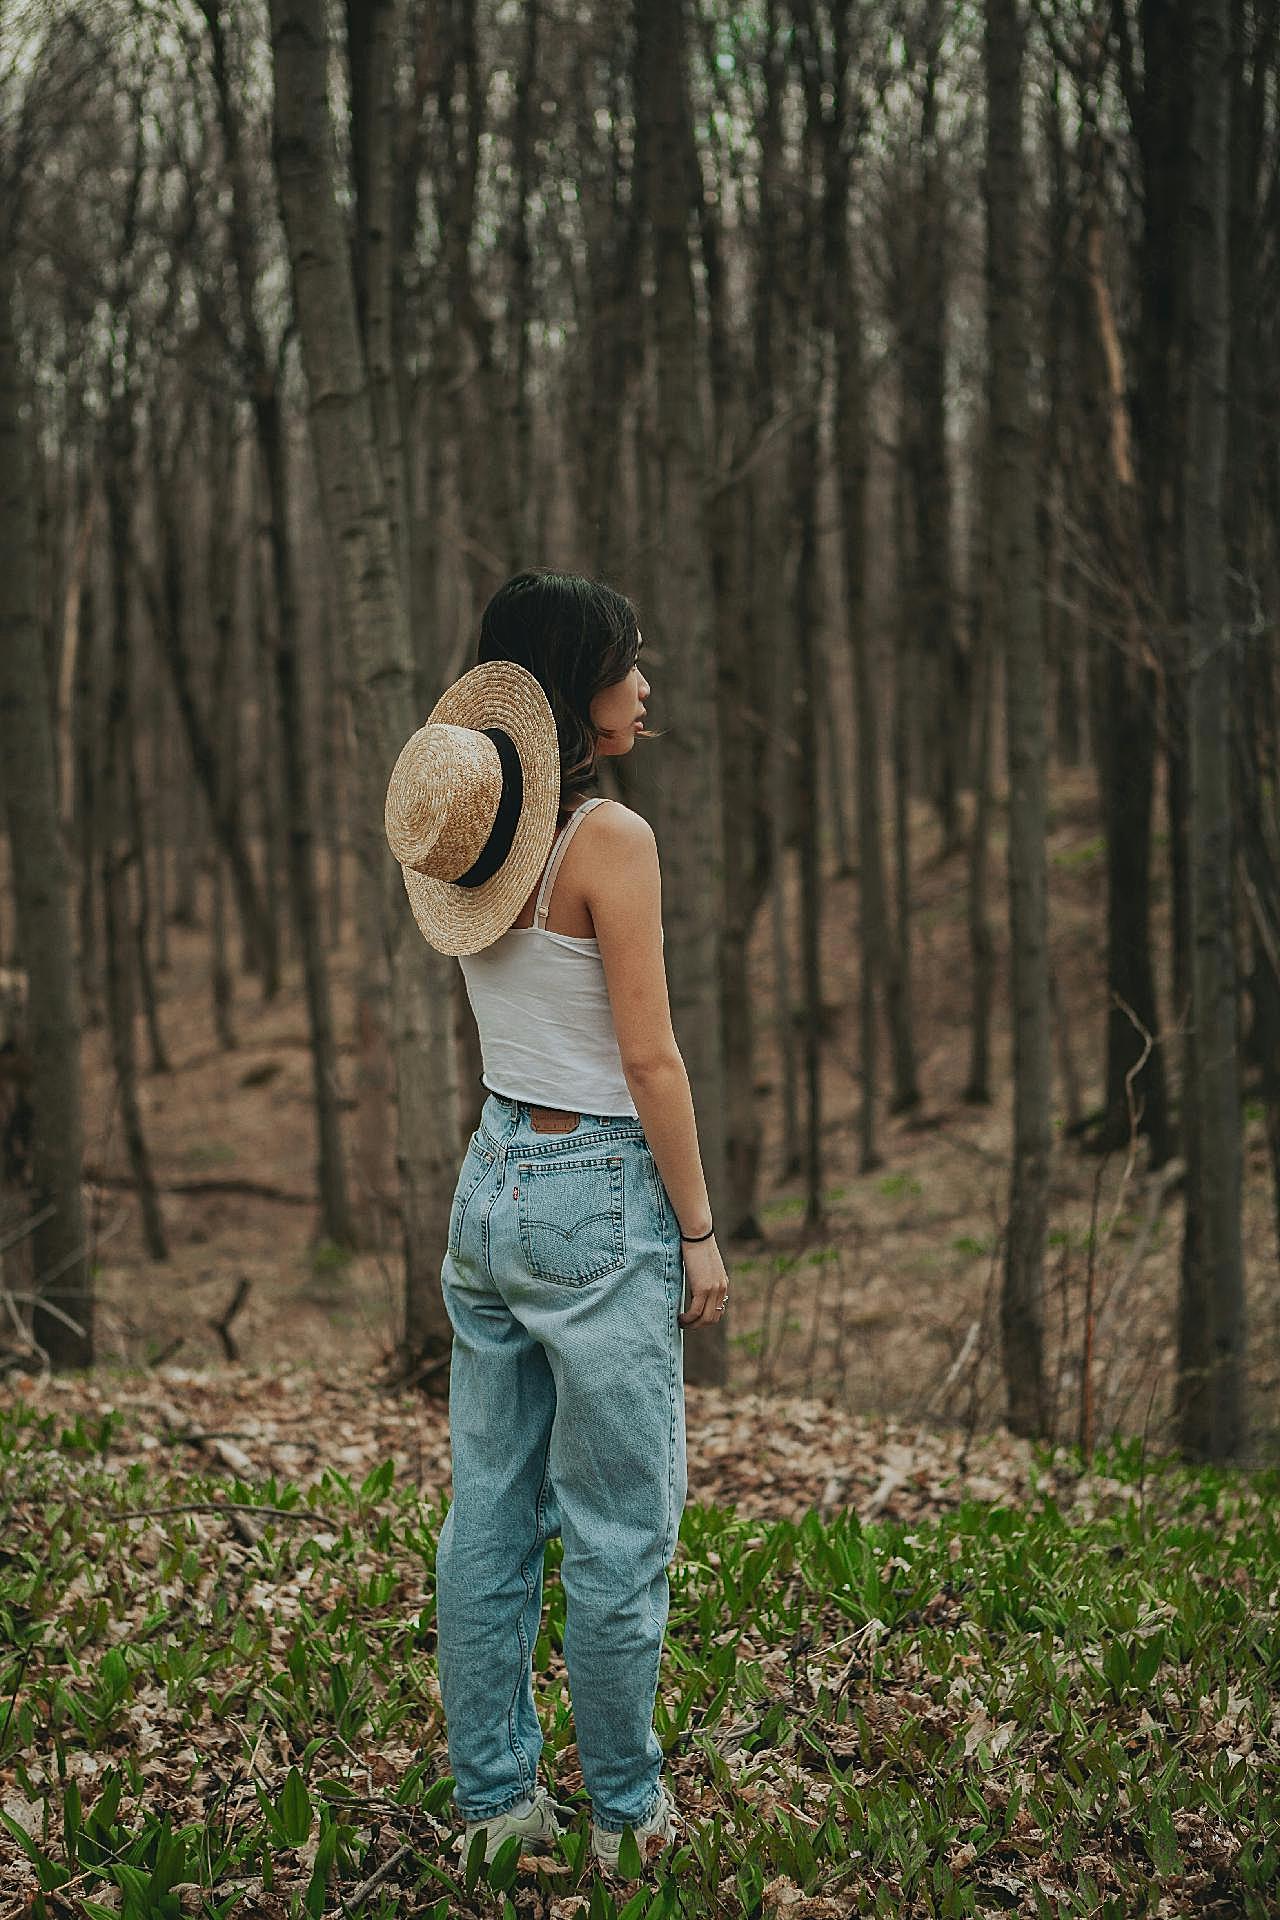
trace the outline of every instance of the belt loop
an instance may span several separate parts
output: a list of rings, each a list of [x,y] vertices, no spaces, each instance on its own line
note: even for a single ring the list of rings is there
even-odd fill
[[[522,1103],[508,1097],[509,1105],[511,1109],[509,1124],[503,1139],[501,1152],[502,1160],[502,1176],[505,1185],[508,1154],[514,1142],[519,1129],[522,1115]]]

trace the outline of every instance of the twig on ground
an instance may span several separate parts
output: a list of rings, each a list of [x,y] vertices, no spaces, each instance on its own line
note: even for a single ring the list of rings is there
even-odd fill
[[[239,1360],[239,1352],[231,1332],[231,1324],[241,1310],[251,1290],[251,1282],[248,1276],[242,1274],[239,1278],[234,1293],[220,1319],[210,1319],[209,1324],[218,1335],[223,1347],[225,1357],[232,1362]]]
[[[395,1852],[342,1901],[343,1912],[350,1915],[353,1907],[360,1905],[374,1889],[391,1874],[405,1856],[412,1852],[409,1843],[402,1843]]]
[[[187,1512],[256,1516],[289,1520],[312,1520],[329,1530],[339,1531],[343,1523],[332,1517],[309,1508],[293,1509],[228,1502],[207,1501],[177,1503],[142,1509],[108,1507],[106,1503],[91,1503],[114,1519],[136,1519],[163,1516]]]

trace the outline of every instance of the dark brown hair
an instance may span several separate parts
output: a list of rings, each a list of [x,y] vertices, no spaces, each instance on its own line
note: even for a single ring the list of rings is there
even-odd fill
[[[567,797],[590,790],[597,783],[596,750],[601,733],[590,718],[590,705],[598,692],[624,679],[636,662],[640,643],[637,613],[628,599],[607,585],[584,576],[531,568],[512,577],[490,598],[481,618],[477,663],[510,659],[531,672],[547,694],[556,723],[561,761],[560,819],[565,818]]]

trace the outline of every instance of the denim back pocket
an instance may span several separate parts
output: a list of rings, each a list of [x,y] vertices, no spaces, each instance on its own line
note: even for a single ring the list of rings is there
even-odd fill
[[[580,1286],[600,1278],[621,1266],[625,1257],[623,1160],[619,1154],[566,1160],[551,1156],[520,1162],[517,1169],[519,1230],[523,1252],[531,1274],[564,1286]]]
[[[456,1258],[459,1252],[464,1220],[467,1206],[495,1159],[493,1150],[482,1144],[478,1136],[473,1134],[459,1174],[450,1214],[448,1237],[448,1251]]]

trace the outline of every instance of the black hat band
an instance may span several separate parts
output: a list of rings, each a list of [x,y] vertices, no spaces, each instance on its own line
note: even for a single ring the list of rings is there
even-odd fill
[[[469,889],[480,886],[497,872],[509,854],[523,808],[524,790],[522,765],[514,740],[505,730],[497,727],[477,729],[492,740],[499,753],[502,769],[502,791],[496,815],[488,837],[477,858],[470,868],[452,883]]]

